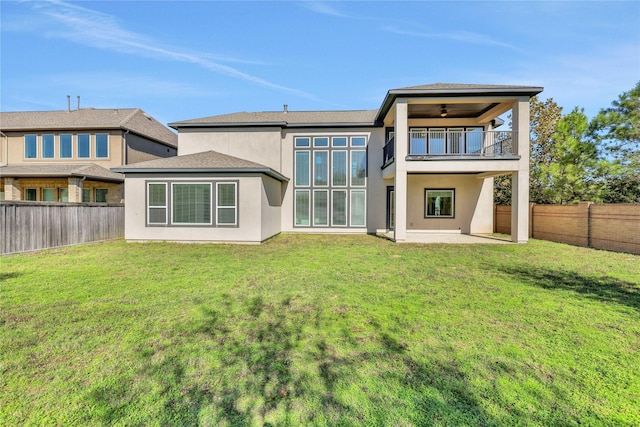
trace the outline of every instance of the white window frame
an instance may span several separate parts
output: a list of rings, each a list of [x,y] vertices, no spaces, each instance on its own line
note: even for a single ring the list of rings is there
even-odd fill
[[[55,134],[42,134],[40,140],[41,138],[41,158],[44,159],[55,159]],[[51,156],[49,156],[45,157],[45,145],[46,139],[45,137],[51,138],[50,140],[52,145],[51,148]]]
[[[365,189],[355,189],[350,191],[349,206],[349,222],[351,227],[366,227],[367,217],[367,197]],[[362,224],[354,223],[353,218],[354,208],[353,210],[354,193],[363,193],[364,197],[364,202],[363,206],[364,210],[363,215],[364,222]]]
[[[349,154],[348,150],[332,150],[331,155],[331,187],[337,187],[341,188],[343,187],[347,187],[349,183]],[[344,153],[345,178],[344,184],[336,184],[334,178],[334,167],[336,163],[334,156],[337,153]]]
[[[64,133],[66,134],[60,134],[59,137],[59,158],[62,159],[69,159],[73,158],[74,149],[73,148],[73,139],[74,141],[73,134]],[[62,155],[62,150],[63,144],[62,137],[65,136],[69,136],[70,140],[70,156],[66,157]]]
[[[34,134],[25,134],[24,137],[24,158],[27,159],[37,159],[38,157],[38,135]],[[27,157],[27,137],[33,137],[35,142],[35,156],[33,157]]]
[[[367,137],[365,136],[352,136],[350,139],[351,147],[366,148],[367,144]],[[359,140],[362,139],[364,140],[362,144],[362,145],[357,144],[353,141],[358,140]]]
[[[294,192],[294,227],[309,227],[312,225],[311,210],[312,203],[311,190],[309,189],[296,189]],[[298,217],[297,216],[298,211],[297,200],[297,193],[306,193],[308,196],[308,202],[309,200],[307,212],[308,224],[298,224],[297,221]]]
[[[331,227],[348,227],[349,221],[349,194],[346,188],[340,189],[333,189],[331,196]],[[343,193],[344,195],[345,210],[344,213],[344,224],[335,224],[334,219],[335,205],[334,207],[335,193]]]
[[[169,218],[169,201],[168,186],[167,182],[156,182],[150,181],[146,183],[147,185],[146,203],[147,211],[147,225],[167,225]],[[152,206],[150,204],[150,185],[160,185],[164,186],[165,198],[165,204],[161,206],[162,205]],[[164,222],[151,222],[151,209],[165,209],[165,218]]]
[[[312,164],[312,156],[310,150],[296,150],[294,156],[294,185],[298,187],[310,187],[311,183]],[[297,171],[298,163],[298,153],[307,153],[308,157],[307,168],[307,184],[300,184],[297,180],[298,175]]]
[[[314,150],[312,151],[313,175],[311,180],[312,186],[324,188],[329,187],[331,179],[330,173],[331,175],[330,159],[329,150]],[[327,160],[326,167],[326,184],[316,184],[316,154],[320,153],[326,153],[326,162]]]
[[[335,136],[331,138],[331,146],[334,147],[340,148],[344,148],[346,149],[349,145],[349,138],[346,136]],[[338,139],[340,140],[344,140],[344,145],[339,145],[334,142]]]
[[[312,222],[314,227],[328,227],[330,223],[330,218],[329,214],[331,201],[329,191],[328,189],[313,189],[313,196],[312,200],[313,210]],[[316,210],[317,209],[316,204],[316,194],[320,193],[324,193],[326,196],[326,206],[324,214],[326,219],[326,223],[316,223]]]
[[[95,158],[98,159],[109,159],[110,152],[109,141],[109,133],[98,133],[94,135],[95,154]],[[100,136],[103,135],[106,137],[106,148],[107,152],[106,156],[98,156],[98,136]]]
[[[366,188],[367,182],[367,154],[366,150],[350,150],[348,170],[349,176],[349,182],[351,187]],[[353,184],[354,175],[353,162],[354,153],[364,153],[365,164],[364,175],[365,173],[363,184]]]
[[[77,158],[82,159],[90,159],[92,151],[91,150],[91,134],[84,133],[80,133],[76,135],[77,151]],[[88,136],[88,156],[86,157],[80,157],[80,136],[82,136],[84,135]]]
[[[238,223],[238,187],[236,182],[216,182],[216,192],[215,196],[216,212],[216,226],[224,227],[225,226],[236,226]],[[234,185],[234,206],[219,205],[219,187],[222,185]],[[220,209],[233,209],[234,213],[234,219],[233,223],[221,223],[219,219],[220,217],[219,213]]]
[[[313,147],[316,148],[328,148],[330,145],[330,137],[324,136],[317,136],[313,138]],[[317,142],[322,140],[326,140],[326,144],[320,144]]]
[[[310,148],[311,146],[311,137],[295,137],[294,140],[294,146],[297,148]],[[302,143],[299,143],[299,141],[303,141],[306,140],[307,142],[306,144]]]
[[[171,182],[171,224],[179,226],[200,226],[213,225],[213,203],[212,182],[200,181],[177,181],[175,182]],[[210,215],[209,222],[196,223],[194,222],[176,222],[174,218],[174,212],[175,204],[173,198],[175,193],[174,189],[176,185],[209,185],[209,209]]]

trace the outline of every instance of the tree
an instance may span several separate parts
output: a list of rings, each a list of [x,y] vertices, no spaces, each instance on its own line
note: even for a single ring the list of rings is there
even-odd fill
[[[551,97],[543,102],[536,97],[532,97],[530,104],[530,139],[531,143],[530,162],[530,201],[537,203],[552,203],[552,199],[549,192],[546,188],[549,180],[545,178],[546,171],[554,161],[554,153],[553,148],[557,139],[554,139],[558,124],[562,118],[562,108]]]
[[[597,141],[589,136],[589,121],[583,110],[576,107],[572,112],[562,117],[557,123],[555,131],[550,136],[552,143],[547,147],[548,151],[539,155],[538,178],[541,185],[540,190],[544,200],[553,203],[565,204],[580,201],[600,201],[602,197],[603,177],[609,167],[608,161],[601,161],[598,157]]]
[[[612,107],[601,110],[593,120],[590,127],[591,135],[600,142],[603,149],[601,155],[611,160],[611,167],[604,177],[604,190],[603,201],[610,203],[640,203],[640,81],[634,88],[620,95],[617,100],[612,102]]]

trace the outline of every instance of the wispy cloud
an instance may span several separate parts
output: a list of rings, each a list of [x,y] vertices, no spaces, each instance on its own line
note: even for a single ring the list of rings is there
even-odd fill
[[[305,1],[301,4],[305,7],[311,11],[316,13],[321,14],[337,17],[345,18],[349,17],[349,16],[341,12],[337,9],[325,2],[315,1]]]
[[[501,47],[518,51],[522,50],[515,46],[492,38],[486,35],[482,34],[465,31],[447,32],[433,32],[429,33],[425,32],[410,31],[391,26],[385,26],[382,30],[392,33],[405,36],[425,38],[450,40],[463,43],[476,44],[481,45]]]
[[[40,13],[49,17],[58,24],[44,32],[46,36],[64,38],[77,43],[130,54],[153,56],[160,59],[194,64],[219,74],[237,78],[258,85],[309,99],[317,99],[311,94],[272,82],[219,62],[229,62],[254,64],[258,62],[200,53],[190,52],[180,48],[173,49],[160,42],[123,28],[114,16],[60,0],[51,0],[31,3],[34,9]]]

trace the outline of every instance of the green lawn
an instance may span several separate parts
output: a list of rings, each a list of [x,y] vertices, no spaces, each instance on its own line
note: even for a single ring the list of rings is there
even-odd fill
[[[261,246],[106,243],[0,258],[0,425],[323,425],[410,426],[435,425],[640,425],[640,257],[537,241],[521,245],[399,245],[371,236],[280,235]]]

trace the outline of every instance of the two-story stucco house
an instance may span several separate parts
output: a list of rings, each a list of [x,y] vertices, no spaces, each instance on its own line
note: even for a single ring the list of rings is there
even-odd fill
[[[177,155],[177,135],[143,111],[137,108],[117,109],[87,109],[35,112],[0,112],[0,200],[19,200],[69,202],[121,203],[124,197],[123,188],[124,176],[108,170],[119,165]]]
[[[111,169],[124,174],[127,195],[125,237],[129,240],[170,240],[179,241],[260,242],[280,232],[387,233],[399,242],[406,241],[409,233],[439,232],[474,234],[493,232],[493,177],[506,174],[512,176],[513,190],[512,241],[526,243],[528,235],[529,138],[529,99],[543,90],[539,87],[454,84],[433,84],[389,90],[377,111],[288,111],[229,114],[170,123],[179,133],[179,156],[139,163]],[[502,123],[498,116],[511,112],[512,130],[495,129]]]

